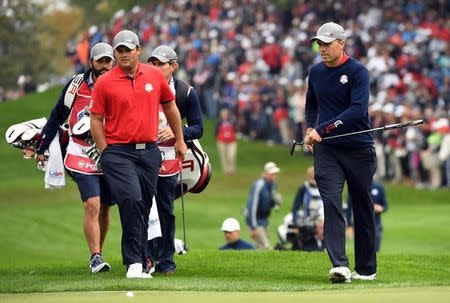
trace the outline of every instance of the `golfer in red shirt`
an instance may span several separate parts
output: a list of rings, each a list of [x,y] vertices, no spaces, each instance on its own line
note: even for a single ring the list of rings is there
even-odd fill
[[[111,71],[98,78],[92,98],[91,111],[91,132],[101,154],[100,163],[103,170],[105,180],[111,190],[112,198],[118,204],[122,228],[122,254],[123,262],[127,267],[126,278],[151,278],[150,270],[147,265],[147,258],[146,254],[148,218],[153,197],[155,193],[161,157],[157,144],[158,114],[160,105],[174,134],[176,142],[174,148],[178,157],[183,158],[187,148],[183,136],[180,114],[174,101],[175,97],[171,91],[163,74],[158,68],[138,62],[141,51],[137,35],[129,30],[123,30],[114,37],[113,45],[117,64]]]

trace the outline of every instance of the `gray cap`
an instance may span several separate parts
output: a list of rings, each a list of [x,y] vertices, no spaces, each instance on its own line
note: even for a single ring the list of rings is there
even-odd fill
[[[176,61],[178,59],[176,53],[173,49],[168,46],[164,45],[160,45],[154,49],[147,61],[148,63],[153,58],[155,58],[164,63],[168,62],[172,60]]]
[[[316,36],[310,39],[310,43],[316,40],[319,40],[325,43],[330,43],[337,39],[342,40],[346,39],[345,38],[344,30],[342,26],[333,22],[329,22],[324,24],[318,29],[317,34]]]
[[[102,42],[96,44],[91,48],[90,53],[90,59],[97,61],[103,57],[108,57],[114,60],[113,51],[113,49],[109,44]]]
[[[132,50],[137,46],[139,46],[139,39],[137,35],[133,32],[129,30],[122,30],[114,37],[113,44],[115,50],[118,46],[123,45]]]

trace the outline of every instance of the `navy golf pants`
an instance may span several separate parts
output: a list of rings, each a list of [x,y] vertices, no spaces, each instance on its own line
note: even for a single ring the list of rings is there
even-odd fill
[[[148,250],[150,258],[157,261],[156,269],[161,272],[174,271],[176,267],[173,256],[175,252],[174,240],[175,234],[175,217],[173,212],[174,208],[175,191],[177,182],[177,175],[166,177],[159,177],[157,183],[157,190],[156,201],[157,205],[162,237],[160,237],[153,239],[148,242]]]
[[[147,250],[147,235],[149,215],[152,199],[156,192],[156,187],[159,169],[161,161],[161,155],[156,144],[146,143],[144,149],[136,149],[136,144],[117,144],[109,145],[103,152],[100,159],[104,177],[111,191],[112,199],[117,203],[119,211],[122,228],[122,237],[121,241],[123,264],[128,265],[135,263],[146,264]]]
[[[340,149],[317,143],[314,147],[314,159],[315,179],[324,204],[325,221],[324,226],[324,235],[327,251],[333,267],[350,265],[345,251],[346,236],[346,224],[342,209],[342,194],[345,181],[347,182],[348,190],[353,202],[352,207],[354,219],[355,271],[363,275],[369,275],[376,272],[376,257],[374,212],[370,192],[371,184],[376,168],[376,158],[374,146],[350,149]]]

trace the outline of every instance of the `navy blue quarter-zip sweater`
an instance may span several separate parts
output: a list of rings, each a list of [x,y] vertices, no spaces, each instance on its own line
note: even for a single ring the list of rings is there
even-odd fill
[[[368,110],[368,106],[370,91],[368,70],[358,61],[350,57],[343,63],[336,67],[327,67],[324,62],[320,62],[312,67],[309,76],[305,110],[306,127],[316,128],[319,135],[323,138],[340,134],[370,129]],[[368,133],[367,133],[323,141],[322,144],[343,148],[351,148],[368,146],[374,144],[372,135]]]

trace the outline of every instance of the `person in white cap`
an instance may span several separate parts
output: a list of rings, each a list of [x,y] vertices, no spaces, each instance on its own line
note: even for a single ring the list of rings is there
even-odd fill
[[[90,51],[90,69],[83,74],[75,76],[65,85],[59,98],[41,134],[42,138],[37,154],[36,162],[44,162],[44,152],[49,148],[50,144],[61,126],[68,119],[70,137],[64,162],[66,168],[77,183],[81,198],[84,203],[84,218],[83,227],[91,255],[89,266],[92,273],[110,270],[110,265],[103,260],[102,253],[102,248],[109,225],[109,207],[111,203],[108,191],[101,172],[93,161],[86,155],[86,151],[91,147],[85,140],[74,135],[72,130],[75,124],[84,117],[89,116],[88,108],[95,83],[100,76],[112,69],[114,63],[113,48],[107,43],[96,43]]]
[[[238,220],[234,218],[228,218],[224,220],[220,231],[223,231],[225,239],[227,243],[219,248],[221,250],[252,250],[256,248],[253,245],[241,239],[240,238],[240,224]]]
[[[349,282],[353,279],[364,280],[375,280],[377,265],[376,259],[374,209],[370,194],[371,186],[377,163],[373,136],[368,132],[322,141],[322,139],[339,134],[370,130],[368,107],[370,91],[368,70],[362,63],[344,53],[345,39],[345,30],[338,24],[329,22],[322,25],[310,41],[318,43],[322,61],[311,68],[309,75],[305,109],[306,133],[304,141],[309,151],[313,151],[314,161],[315,179],[324,204],[325,221],[324,226],[324,236],[329,257],[333,266],[328,273],[331,283]],[[353,201],[353,206],[355,237],[355,271],[351,273],[349,267],[349,261],[346,255],[346,224],[342,209],[342,192],[345,181],[348,186],[348,191]]]
[[[160,120],[158,131],[158,146],[162,154],[166,155],[160,167],[157,188],[156,200],[161,228],[162,237],[160,237],[150,240],[148,244],[149,256],[156,261],[156,271],[160,272],[166,275],[171,275],[175,273],[176,266],[173,256],[175,252],[174,242],[175,230],[174,202],[176,194],[177,179],[180,171],[180,166],[177,159],[172,151],[174,144],[174,135],[171,129],[167,123],[164,113],[160,110],[159,116]],[[201,138],[203,134],[203,119],[199,100],[195,89],[185,81],[175,78],[174,74],[179,68],[177,53],[167,45],[161,45],[155,48],[148,59],[149,64],[157,67],[162,71],[169,86],[176,97],[176,103],[182,119],[186,118],[187,126],[183,130],[184,139],[187,141]]]
[[[157,145],[158,137],[159,109],[162,109],[174,136],[174,142],[172,152],[180,162],[188,149],[184,141],[180,115],[175,102],[175,98],[161,70],[153,66],[138,62],[141,49],[138,36],[133,31],[123,30],[113,38],[114,52],[117,66],[98,80],[93,94],[91,108],[91,129],[95,143],[101,154],[100,161],[105,180],[111,190],[112,198],[118,205],[122,228],[122,260],[127,269],[126,277],[131,279],[138,278],[150,278],[154,262],[149,262],[147,254],[148,220],[153,198],[156,194],[158,175],[162,157]]]
[[[273,162],[267,162],[264,166],[262,176],[252,184],[248,197],[246,208],[246,222],[251,231],[251,236],[255,241],[258,249],[270,249],[271,247],[268,232],[268,227],[269,223],[268,219],[273,208],[278,209],[281,203],[281,196],[277,191],[276,181],[280,168]]]

